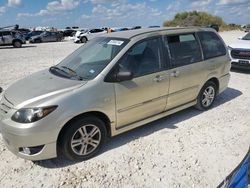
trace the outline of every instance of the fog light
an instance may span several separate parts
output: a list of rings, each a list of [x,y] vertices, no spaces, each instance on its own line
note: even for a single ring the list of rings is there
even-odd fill
[[[19,148],[19,152],[20,152],[27,155],[33,155],[38,153],[43,149],[44,145],[39,145],[41,146],[29,147],[23,147]]]
[[[30,149],[27,147],[23,147],[23,153],[29,155],[31,154]]]

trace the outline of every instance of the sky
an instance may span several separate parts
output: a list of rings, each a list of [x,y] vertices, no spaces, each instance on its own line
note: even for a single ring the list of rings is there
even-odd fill
[[[164,21],[172,19],[177,12],[190,11],[194,10],[201,11],[205,11],[223,18],[226,23],[230,23],[245,24],[250,23],[250,0],[0,0],[0,27],[3,26],[18,24],[22,27],[49,26],[53,26],[59,28],[64,28],[68,26],[77,26],[85,28],[102,27],[127,27],[139,25],[142,26],[162,25]]]

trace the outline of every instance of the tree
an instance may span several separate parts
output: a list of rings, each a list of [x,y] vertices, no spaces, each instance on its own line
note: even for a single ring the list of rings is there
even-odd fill
[[[204,26],[212,24],[216,24],[220,26],[226,25],[226,23],[220,17],[211,15],[211,14],[204,12],[193,11],[191,12],[187,12],[177,13],[174,18],[173,20],[168,21],[164,22],[163,26]]]

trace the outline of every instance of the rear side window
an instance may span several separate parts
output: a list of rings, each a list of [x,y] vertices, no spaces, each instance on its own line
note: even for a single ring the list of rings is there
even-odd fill
[[[178,35],[166,36],[166,38],[165,39],[168,44],[170,52],[171,60],[172,65],[175,67],[181,66],[198,62],[202,60],[201,50],[198,42],[194,34],[180,34]]]
[[[224,55],[226,54],[226,50],[224,45],[218,36],[213,32],[198,32],[198,34],[202,47],[204,55],[204,58],[207,59]]]

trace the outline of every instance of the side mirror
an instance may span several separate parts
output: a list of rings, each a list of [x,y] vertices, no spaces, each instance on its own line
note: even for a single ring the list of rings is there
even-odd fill
[[[238,37],[239,40],[242,40],[243,37]]]
[[[130,71],[127,70],[123,71],[124,70],[120,71],[116,74],[116,81],[119,82],[131,80],[133,79],[133,73]]]
[[[104,80],[106,82],[112,82],[110,83],[119,82],[126,81],[134,79],[133,78],[133,73],[131,71],[125,70],[119,70],[119,71],[116,69],[115,69],[111,72],[110,72]]]

